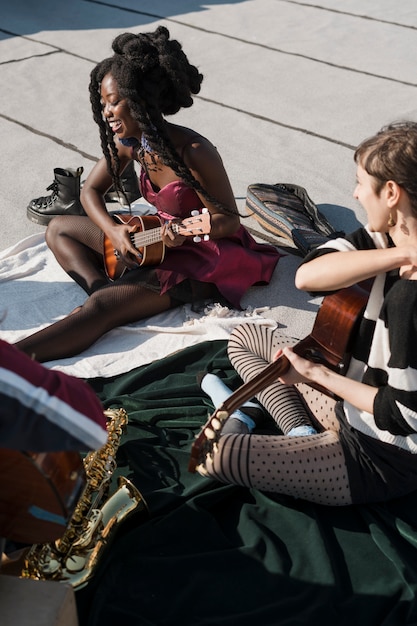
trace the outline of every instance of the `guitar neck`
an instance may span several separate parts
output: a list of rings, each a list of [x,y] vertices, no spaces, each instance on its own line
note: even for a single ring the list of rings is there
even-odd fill
[[[248,400],[254,397],[258,392],[266,387],[287,371],[288,371],[290,363],[286,357],[282,356],[279,359],[273,362],[252,379],[241,386],[221,405],[209,419],[196,439],[192,446],[188,469],[193,474],[201,464],[202,460],[206,456],[211,453],[220,436],[223,425],[232,413],[240,407]]]
[[[311,334],[296,344],[293,349],[297,354],[314,362],[322,363],[335,371],[344,375],[350,354],[350,342],[363,311],[368,297],[368,291],[361,286],[353,286],[330,295],[325,298],[320,308]],[[256,376],[236,390],[215,412],[205,425],[193,444],[189,465],[189,472],[195,472],[198,468],[203,474],[205,460],[213,451],[220,437],[223,425],[230,415],[247,401],[288,371],[290,363],[285,357],[281,356],[278,360],[274,361]],[[308,383],[313,387],[337,400],[337,397],[326,389],[312,383]]]
[[[138,249],[151,245],[162,241],[162,225],[154,228],[133,233],[130,235],[133,245]],[[194,235],[194,232],[190,231],[190,232],[185,228],[181,228],[180,226],[174,223],[171,223],[170,228],[175,234],[179,233],[185,236]]]
[[[289,368],[290,363],[285,356],[281,356],[278,360],[274,361],[252,379],[244,384],[239,388],[219,407],[218,411],[226,412],[228,416],[244,404],[248,400],[252,398],[260,391],[276,380],[280,376],[284,374]]]
[[[138,249],[148,246],[152,244],[157,243],[162,241],[162,227],[151,228],[151,229],[133,233],[130,235],[133,245]]]

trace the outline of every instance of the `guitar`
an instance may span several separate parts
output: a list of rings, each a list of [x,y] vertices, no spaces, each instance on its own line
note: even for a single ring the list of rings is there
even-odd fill
[[[64,452],[36,453],[5,449],[0,450],[0,537],[27,544],[48,542],[62,536],[86,482],[83,462],[79,453],[74,451]]]
[[[141,256],[139,266],[148,265],[157,265],[162,262],[165,254],[165,246],[162,240],[162,221],[157,215],[141,216],[133,216],[129,214],[115,214],[115,219],[122,223],[136,226],[137,230],[130,234],[131,241]],[[192,216],[177,223],[172,221],[170,227],[174,233],[186,236],[193,236],[196,242],[201,241],[201,235],[206,241],[211,228],[210,215],[207,209],[203,209],[201,213],[197,211],[192,212]],[[104,265],[108,277],[112,280],[119,278],[128,269],[119,256],[118,251],[114,249],[110,239],[105,234],[103,246]]]
[[[311,334],[292,347],[298,355],[315,362],[322,363],[331,369],[345,375],[349,361],[351,341],[368,298],[369,292],[368,288],[361,284],[346,288],[325,297],[318,312]],[[290,362],[283,354],[251,380],[239,387],[210,417],[193,443],[188,470],[193,473],[199,468],[204,466],[204,459],[212,453],[220,436],[223,425],[231,414],[259,392],[289,370]],[[311,384],[316,388],[330,396],[335,397],[329,391],[316,385]]]

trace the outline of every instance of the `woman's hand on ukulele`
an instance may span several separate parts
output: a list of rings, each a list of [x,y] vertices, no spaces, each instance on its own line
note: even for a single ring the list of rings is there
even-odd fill
[[[170,225],[174,222],[170,221],[166,222],[162,225],[161,231],[161,235],[163,243],[169,248],[173,248],[181,246],[186,238],[186,237],[180,234],[174,232]]]
[[[123,261],[124,264],[131,269],[136,267],[140,264],[142,257],[138,250],[133,245],[130,235],[137,231],[137,226],[128,224],[115,224],[114,228],[109,236],[110,239],[114,247],[115,253],[118,259]]]

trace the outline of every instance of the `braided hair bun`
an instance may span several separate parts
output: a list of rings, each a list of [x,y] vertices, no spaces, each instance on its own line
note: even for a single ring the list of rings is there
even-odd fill
[[[111,46],[117,58],[115,62],[121,71],[114,74],[122,94],[134,99],[134,92],[149,104],[159,109],[162,115],[169,115],[174,114],[182,108],[190,107],[193,103],[192,95],[199,93],[203,77],[195,66],[190,64],[178,41],[170,39],[169,31],[161,25],[152,33],[142,33],[138,34],[124,33],[116,37]]]
[[[122,33],[115,38],[112,44],[113,56],[105,59],[92,70],[90,77],[90,98],[94,119],[99,127],[102,150],[107,162],[116,190],[120,187],[119,158],[112,130],[103,118],[100,91],[101,82],[109,72],[116,81],[121,98],[126,99],[132,117],[136,119],[151,148],[157,153],[159,158],[192,188],[201,193],[211,202],[225,212],[236,214],[236,210],[225,207],[205,191],[201,184],[197,181],[172,144],[166,130],[165,116],[175,114],[182,108],[192,107],[194,95],[200,92],[203,76],[196,67],[189,62],[178,41],[170,38],[170,34],[166,27],[160,26],[150,33]]]

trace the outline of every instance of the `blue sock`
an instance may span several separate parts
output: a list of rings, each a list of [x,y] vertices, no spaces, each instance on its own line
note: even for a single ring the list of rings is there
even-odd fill
[[[317,434],[317,431],[310,425],[304,425],[296,427],[295,427],[289,431],[286,435],[287,436],[306,436],[310,435]]]
[[[208,373],[201,379],[201,388],[212,400],[215,407],[217,408],[234,393],[226,386],[220,378],[213,374]],[[229,418],[235,418],[247,425],[249,431],[252,431],[256,425],[253,419],[239,409],[230,414]],[[259,406],[253,402],[249,401],[242,405],[259,409]]]

